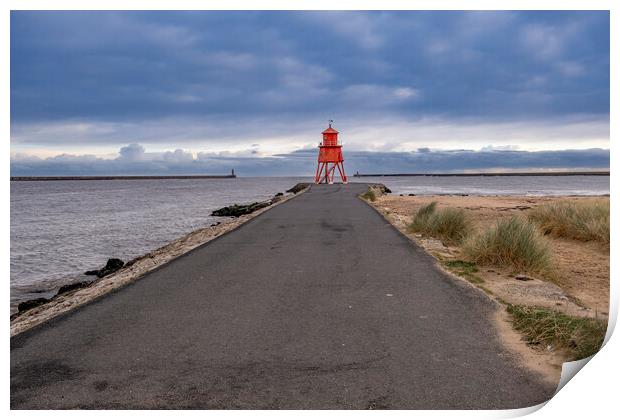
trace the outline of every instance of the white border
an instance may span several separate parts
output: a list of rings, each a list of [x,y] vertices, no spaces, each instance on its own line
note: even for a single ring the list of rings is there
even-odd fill
[[[609,0],[591,0],[587,1],[567,0],[505,0],[501,1],[475,0],[398,1],[394,0],[371,1],[281,0],[264,1],[234,0],[215,2],[188,0],[165,1],[161,0],[90,0],[86,1],[70,0],[6,0],[2,2],[4,11],[0,25],[2,37],[1,53],[4,58],[0,71],[2,83],[0,89],[4,104],[0,122],[4,135],[2,159],[6,181],[1,186],[4,199],[2,209],[3,220],[2,227],[5,240],[1,243],[3,276],[5,283],[3,296],[8,308],[9,296],[9,240],[10,235],[9,184],[10,127],[9,123],[10,87],[9,62],[10,10],[141,10],[145,9],[168,10],[201,10],[205,9],[216,10],[402,10],[584,10],[611,10],[611,93],[611,117],[610,138],[614,139],[618,129],[618,84],[619,60],[618,29],[620,23],[618,2]],[[618,412],[616,385],[619,372],[617,356],[620,348],[617,337],[612,337],[600,353],[543,408],[532,414],[530,418],[607,418]],[[380,416],[438,418],[503,418],[525,415],[534,409],[501,411],[467,411],[365,412],[315,411],[295,412],[295,417],[312,418],[316,416],[362,418]],[[5,411],[9,408],[10,383],[9,368],[9,323],[6,319],[4,329],[7,339],[3,369],[2,395]],[[257,412],[221,411],[209,412],[209,416],[236,418],[248,415],[270,418],[288,418],[292,414],[288,412]],[[615,240],[618,234],[617,217],[618,202],[615,190],[617,175],[612,169],[611,180],[612,222],[612,255],[618,255]],[[617,262],[612,258],[611,265],[612,293],[610,318],[615,326],[618,309]],[[40,412],[10,412],[16,418],[30,418],[43,416],[76,418],[84,416],[83,412]],[[94,418],[136,416],[135,412],[122,411],[104,412],[88,412]],[[161,418],[182,414],[177,412],[158,411],[147,413],[151,416]],[[611,147],[611,168],[617,168],[618,160],[616,149]],[[184,416],[192,417],[205,416],[204,412],[183,412]]]

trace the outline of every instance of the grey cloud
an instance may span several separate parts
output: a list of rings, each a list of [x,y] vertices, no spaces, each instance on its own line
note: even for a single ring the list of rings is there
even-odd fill
[[[321,112],[330,113],[345,109],[349,117],[361,118],[371,109],[374,117],[397,114],[407,118],[423,115],[458,117],[484,115],[486,119],[519,118],[533,119],[577,113],[605,114],[609,113],[609,13],[593,11],[554,12],[216,12],[50,12],[20,11],[11,13],[11,121],[33,122],[72,118],[105,121],[132,121],[174,116],[240,117],[277,115],[292,120]]]
[[[144,147],[138,144],[130,144],[130,145],[122,147],[119,152],[119,159],[131,161],[135,161],[140,160],[144,157],[145,151]]]
[[[290,153],[267,157],[255,157],[251,151],[210,153],[206,152],[192,153],[178,149],[173,152],[155,153],[146,152],[141,145],[131,145],[123,148],[116,159],[105,159],[87,155],[72,155],[64,154],[49,158],[42,159],[23,154],[13,154],[11,161],[11,176],[60,175],[108,175],[219,174],[229,173],[233,167],[240,176],[289,175],[311,176],[316,167],[316,149],[303,149]],[[441,151],[424,148],[410,152],[381,153],[361,151],[350,151],[345,154],[345,166],[350,175],[357,171],[361,173],[381,173],[456,172],[477,170],[564,169],[609,169],[609,150],[603,149],[569,150],[532,152],[489,148],[482,150],[455,150]]]

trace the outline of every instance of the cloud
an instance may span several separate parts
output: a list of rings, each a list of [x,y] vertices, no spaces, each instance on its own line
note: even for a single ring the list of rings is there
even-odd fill
[[[438,115],[456,117],[483,115],[487,118],[538,118],[569,113],[609,113],[609,98],[601,93],[609,89],[609,14],[605,12],[286,12],[70,12],[18,11],[11,13],[11,80],[12,122],[75,119],[121,121],[196,116],[225,116],[229,118],[276,115],[292,119],[323,111],[362,118],[369,108],[376,115]],[[548,79],[533,92],[524,81]],[[397,101],[384,100],[391,96],[419,100]],[[355,91],[369,93],[353,101]],[[541,63],[541,57],[552,57],[554,61]],[[540,95],[550,99],[541,104]]]
[[[316,146],[327,119],[316,117],[313,121],[245,117],[238,119],[217,119],[201,118],[165,119],[127,123],[58,121],[47,123],[29,124],[13,123],[11,132],[13,152],[28,152],[30,143],[50,148],[61,142],[70,148],[78,148],[84,153],[98,154],[115,153],[119,148],[115,145],[126,143],[128,139],[153,149],[167,149],[171,147],[185,149],[235,152],[253,149],[265,156],[288,152],[301,148],[308,144]],[[453,119],[429,118],[405,119],[401,118],[343,119],[335,121],[336,126],[340,131],[346,150],[393,151],[407,151],[425,147],[445,149],[463,147],[477,149],[492,144],[496,146],[516,145],[525,150],[547,150],[573,148],[609,148],[609,119],[590,115],[575,116],[568,118],[555,118],[542,121],[488,121],[477,119]],[[141,153],[132,149],[126,153]]]
[[[473,12],[439,11],[358,12],[104,11],[12,11],[11,16],[11,152],[46,156],[63,154],[103,156],[127,147],[120,155],[127,161],[150,163],[196,163],[196,155],[188,156],[186,150],[264,158],[289,153],[315,142],[327,119],[335,119],[348,151],[405,152],[423,147],[446,149],[518,146],[523,150],[609,148],[609,11],[521,11]],[[141,144],[149,153],[130,144]],[[162,153],[155,161],[152,153]]]
[[[122,147],[119,152],[119,159],[129,161],[139,161],[143,159],[145,155],[145,151],[144,147],[138,144],[130,144],[130,145]]]
[[[121,148],[117,157],[109,159],[100,158],[90,155],[75,155],[63,154],[43,159],[25,154],[14,154],[11,158],[11,176],[78,175],[154,175],[177,174],[226,174],[233,168],[241,176],[287,175],[310,176],[315,169],[317,152],[314,148],[300,149],[289,153],[259,158],[250,150],[238,152],[199,152],[195,154],[184,150],[157,152],[146,152],[141,145],[133,144]],[[384,173],[455,172],[478,170],[561,169],[609,169],[609,150],[597,149],[529,152],[490,145],[480,150],[435,150],[424,148],[409,152],[382,152],[352,151],[345,154],[345,165],[350,174],[358,171],[362,173]]]

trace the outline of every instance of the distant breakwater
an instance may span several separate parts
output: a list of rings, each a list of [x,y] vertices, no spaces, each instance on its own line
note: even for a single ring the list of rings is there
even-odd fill
[[[566,171],[564,172],[517,172],[495,173],[415,173],[405,173],[383,174],[365,174],[355,173],[353,177],[478,177],[501,176],[610,176],[610,171]]]
[[[222,175],[183,175],[139,176],[11,176],[10,181],[62,181],[75,180],[79,181],[102,180],[146,180],[169,179],[217,179],[236,178],[236,176],[233,172],[232,174]]]

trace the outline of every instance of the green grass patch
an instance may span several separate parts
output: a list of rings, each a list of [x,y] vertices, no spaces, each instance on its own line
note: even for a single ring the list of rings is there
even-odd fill
[[[408,227],[410,231],[422,233],[442,239],[445,242],[451,244],[460,244],[472,230],[471,222],[464,210],[451,208],[436,210],[436,201],[420,208],[415,215],[411,223]]]
[[[426,227],[430,218],[435,211],[437,203],[436,202],[432,202],[429,204],[421,207],[415,214],[411,223],[408,227],[410,231],[417,232],[423,231]]]
[[[442,261],[443,265],[450,271],[459,276],[475,284],[480,284],[484,283],[484,280],[475,274],[479,271],[475,264],[468,262],[460,260],[451,260],[449,261]]]
[[[375,192],[371,189],[368,190],[368,191],[361,195],[361,197],[365,199],[373,202],[376,201],[376,196]]]
[[[528,344],[535,346],[551,346],[565,350],[572,360],[579,360],[595,354],[601,347],[605,336],[607,325],[601,320],[592,318],[574,317],[549,309],[516,305],[508,305],[507,310],[510,315],[515,329],[525,336]]]
[[[529,219],[538,225],[545,234],[549,234],[557,237],[561,237],[585,241],[597,241],[609,246],[610,241],[610,205],[609,200],[599,200],[601,201],[576,203],[574,202],[561,202],[539,206],[531,210],[528,215]]]
[[[478,265],[491,265],[523,272],[541,275],[548,278],[553,278],[553,269],[550,249],[548,244],[533,224],[516,217],[498,221],[494,226],[468,239],[464,245],[463,250],[468,260]]]

